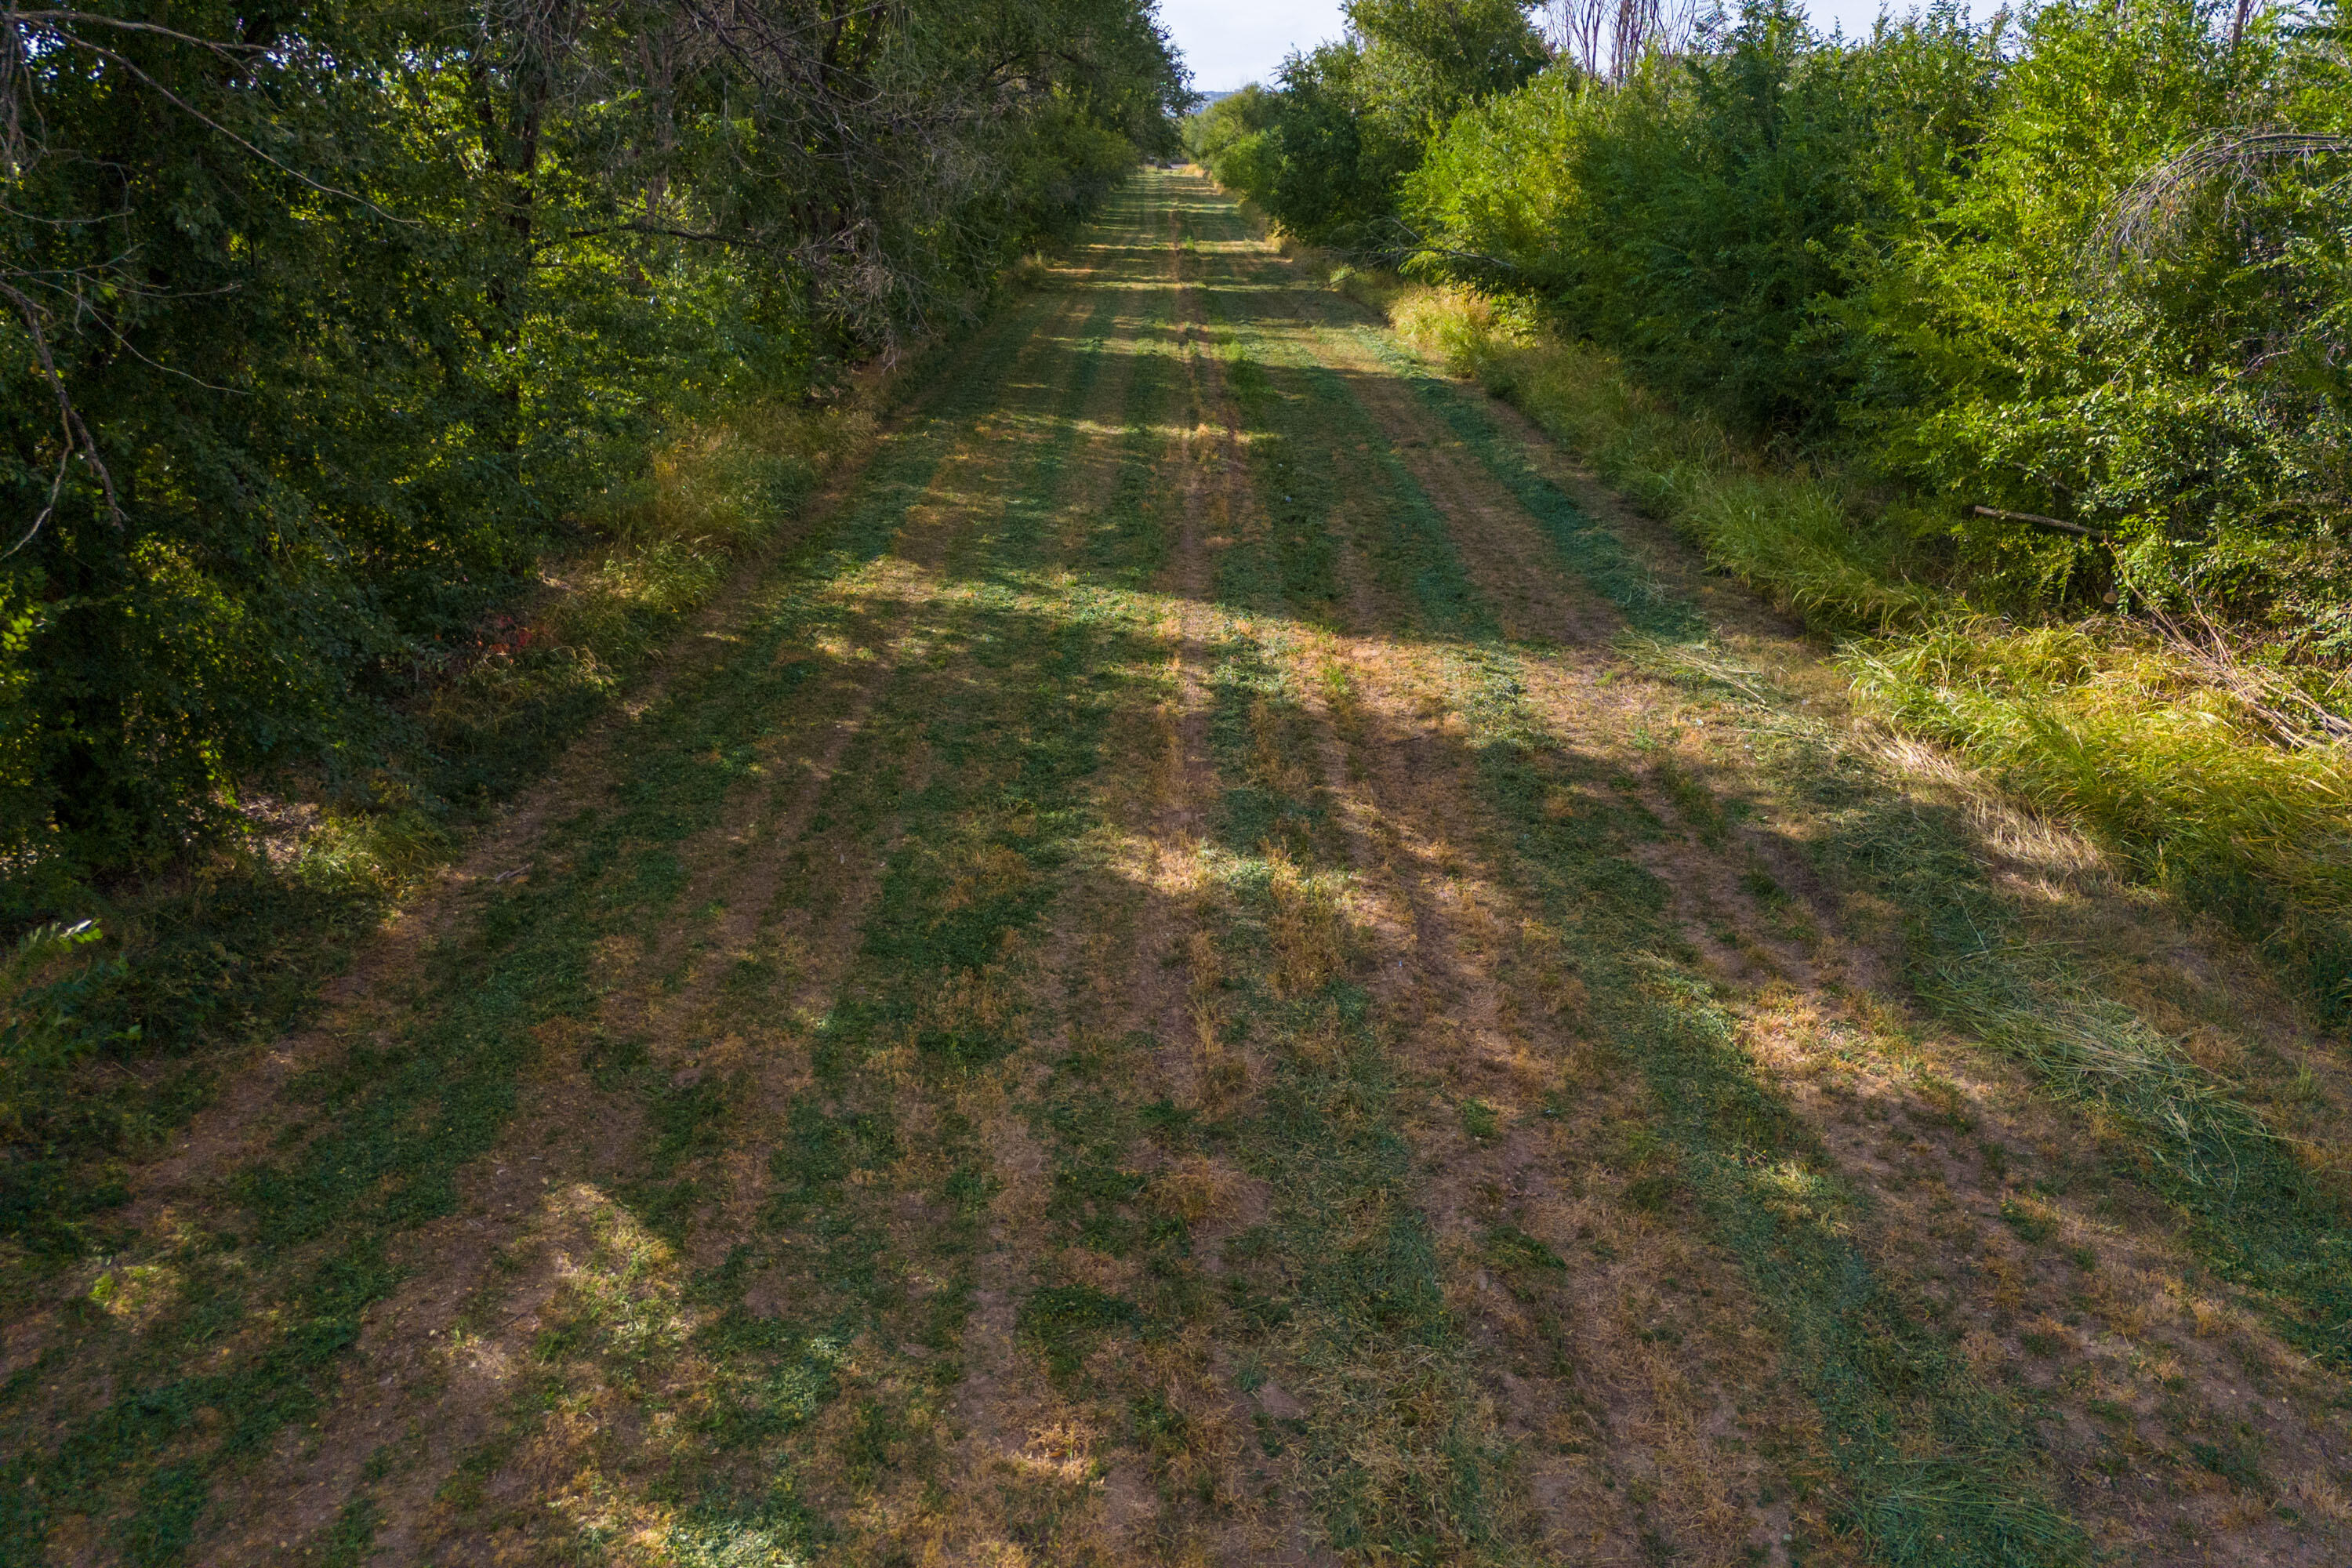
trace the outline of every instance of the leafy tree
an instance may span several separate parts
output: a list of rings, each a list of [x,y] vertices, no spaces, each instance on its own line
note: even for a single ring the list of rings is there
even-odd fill
[[[1430,141],[1464,106],[1519,85],[1542,68],[1548,55],[1518,0],[1355,0],[1349,9],[1349,37],[1285,60],[1277,94],[1228,113],[1201,135],[1216,135],[1246,113],[1252,128],[1203,151],[1218,177],[1257,200],[1284,227],[1321,243],[1393,253],[1407,237],[1396,222],[1398,195],[1405,176],[1420,163]]]
[[[1282,107],[1278,96],[1255,82],[1221,98],[1187,118],[1181,132],[1187,154],[1214,174],[1245,142],[1260,137],[1274,125]]]
[[[234,817],[239,784],[273,767],[357,777],[404,724],[401,700],[489,606],[513,595],[587,499],[637,463],[665,425],[745,397],[821,394],[841,365],[966,308],[1009,259],[1075,223],[1143,150],[1171,149],[1182,72],[1142,0],[976,0],[972,3],[578,0],[484,9],[425,0],[249,7],[188,0],[163,13],[123,4],[0,16],[1,310],[19,374],[0,409],[0,481],[13,522],[0,538],[0,868],[16,881],[156,864]]]
[[[1438,132],[1465,106],[1515,89],[1534,76],[1549,61],[1549,52],[1517,0],[1350,0],[1347,13],[1351,30],[1363,43],[1370,72],[1362,85],[1371,106],[1417,125],[1423,140]]]
[[[1845,332],[1867,395],[1848,399],[1845,417],[1889,465],[1968,501],[2059,517],[2120,541],[2113,558],[2127,592],[2279,610],[2308,627],[2337,621],[2351,577],[2334,536],[2352,500],[2346,477],[2342,391],[2352,166],[2341,100],[2300,90],[2317,62],[2262,19],[2234,40],[2200,7],[2152,4],[2121,8],[2054,5],[2031,18],[1969,179],[1857,275],[1853,297],[1823,312]],[[1965,531],[1972,549],[2021,589],[2062,591],[2105,564],[2086,545],[1976,521]]]

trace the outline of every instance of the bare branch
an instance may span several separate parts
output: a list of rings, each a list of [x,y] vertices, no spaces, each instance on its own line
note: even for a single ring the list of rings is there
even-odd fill
[[[2145,173],[2110,203],[2092,237],[2089,257],[2105,270],[2118,271],[2131,262],[2147,260],[2172,242],[2180,222],[2198,198],[2217,186],[2265,195],[2274,188],[2277,172],[2288,168],[2308,168],[2324,158],[2352,154],[2352,138],[2310,132],[2229,129],[2212,132]]]
[[[55,36],[60,42],[111,61],[127,70],[184,112],[260,160],[322,194],[352,202],[393,223],[413,227],[423,226],[392,213],[364,196],[324,183],[282,161],[193,106],[120,52],[59,30]]]
[[[78,25],[89,25],[155,35],[219,53],[263,53],[265,46],[209,39],[152,23],[121,18],[87,11],[54,9],[26,10],[9,5],[0,8],[0,15],[14,22],[40,24],[52,27]]]
[[[16,306],[32,341],[37,361],[58,405],[63,439],[58,469],[52,482],[47,503],[23,538],[0,557],[6,560],[29,544],[54,513],[71,458],[79,451],[98,473],[105,496],[110,518],[119,531],[125,523],[111,476],[84,423],[54,362],[42,324],[42,310],[30,298],[5,281],[0,281],[0,291]]]
[[[2111,535],[2076,523],[2042,515],[1978,505],[1969,508],[1973,514],[1992,518],[2022,522],[2049,531],[2058,531],[2107,544],[2115,542]]]
[[[2219,626],[2192,595],[2188,599],[2188,615],[2195,626],[2187,627],[2158,605],[2147,605],[2148,617],[2171,645],[2175,654],[2231,696],[2283,744],[2298,748],[2342,746],[2352,740],[2352,725],[2278,672],[2251,665],[2238,656]]]
[[[1696,33],[1701,15],[1699,0],[1551,0],[1547,8],[1547,32],[1554,50],[1596,79],[1619,85],[1630,78],[1649,54],[1677,55],[1687,49]]]

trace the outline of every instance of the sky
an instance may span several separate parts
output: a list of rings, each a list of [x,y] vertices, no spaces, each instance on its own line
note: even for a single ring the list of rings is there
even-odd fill
[[[1252,81],[1267,82],[1286,53],[1339,37],[1343,30],[1340,0],[1160,0],[1160,15],[1191,66],[1196,89],[1227,90]],[[1881,9],[1880,0],[1811,0],[1809,9],[1818,26],[1842,23],[1849,33],[1867,29]],[[1894,10],[1908,10],[1908,4],[1896,4]]]

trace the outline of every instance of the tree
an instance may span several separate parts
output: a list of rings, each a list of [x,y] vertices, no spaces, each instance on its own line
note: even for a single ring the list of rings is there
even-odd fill
[[[839,365],[965,309],[1015,255],[1075,223],[1144,148],[1170,148],[1183,73],[1145,0],[377,0],[251,7],[188,0],[171,7],[0,11],[0,309],[20,374],[0,403],[0,481],[13,522],[0,536],[0,872],[152,866],[236,817],[236,791],[259,771],[301,765],[332,779],[361,770],[404,725],[399,701],[488,606],[512,594],[584,499],[642,459],[664,424],[724,399],[819,391]]]

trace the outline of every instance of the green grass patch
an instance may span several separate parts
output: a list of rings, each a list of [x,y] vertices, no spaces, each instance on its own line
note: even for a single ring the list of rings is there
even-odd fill
[[[1039,1352],[1055,1376],[1066,1377],[1076,1373],[1088,1354],[1109,1334],[1133,1331],[1141,1325],[1141,1313],[1133,1302],[1084,1285],[1045,1287],[1031,1293],[1019,1310],[1015,1324],[1018,1334]]]
[[[1737,1039],[1732,1018],[1680,954],[1681,942],[1664,918],[1664,890],[1633,857],[1654,828],[1633,804],[1617,802],[1608,764],[1580,759],[1546,734],[1525,706],[1515,651],[1502,641],[1493,613],[1474,597],[1434,505],[1411,482],[1381,488],[1381,505],[1403,516],[1383,526],[1418,541],[1426,559],[1418,578],[1445,584],[1425,606],[1425,626],[1462,639],[1450,657],[1485,798],[1496,821],[1488,863],[1513,868],[1538,909],[1580,931],[1577,962],[1601,1036],[1644,1077],[1658,1110],[1652,1131],[1662,1147],[1633,1177],[1629,1198],[1662,1211],[1693,1205],[1744,1269],[1780,1337],[1790,1372],[1819,1408],[1843,1492],[1843,1514],[1887,1562],[1908,1564],[2083,1562],[2088,1542],[2032,1479],[2036,1444],[2023,1409],[1973,1379],[1938,1332],[1917,1322],[1843,1233],[1856,1200],[1795,1113],[1762,1081]],[[1596,555],[1603,564],[1586,579],[1637,625],[1692,626],[1691,612],[1660,605],[1653,579],[1614,564],[1622,559],[1591,526],[1555,525],[1570,569]],[[1558,517],[1566,498],[1536,490],[1522,457],[1496,468]],[[1545,807],[1560,790],[1597,805],[1559,820]],[[1464,394],[1423,377],[1422,393],[1442,414]],[[1473,438],[1484,411],[1447,419],[1483,457],[1496,449]],[[1355,416],[1332,411],[1336,439],[1348,439]]]
[[[2292,1338],[2340,1366],[2352,1355],[2352,1275],[2343,1265],[2352,1240],[2342,1210],[2228,1089],[2125,1007],[2095,993],[2054,951],[2023,942],[2016,918],[1991,887],[1961,825],[1916,804],[1819,722],[1794,717],[1796,704],[1769,691],[1764,678],[1702,643],[1636,636],[1625,650],[1636,667],[1723,698],[1759,740],[1758,758],[1792,781],[1827,816],[1832,830],[1813,846],[1816,860],[1841,884],[1889,900],[1904,912],[1912,987],[1931,1010],[2032,1068],[2050,1089],[2145,1132],[2136,1150],[2140,1177],[2189,1219],[2189,1237],[2221,1274],[2266,1299]],[[1639,626],[1649,592],[1606,573],[1587,579]],[[1491,420],[1474,394],[1423,377],[1427,397],[1468,405],[1478,418]]]

